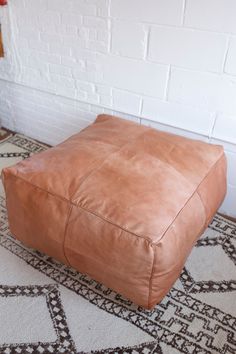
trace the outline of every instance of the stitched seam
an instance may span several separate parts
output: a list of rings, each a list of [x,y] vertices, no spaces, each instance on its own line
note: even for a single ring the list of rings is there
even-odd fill
[[[83,184],[94,174],[101,169],[104,164],[108,161],[110,161],[113,156],[118,153],[127,146],[128,146],[132,143],[129,141],[123,145],[115,151],[111,152],[103,161],[100,165],[94,168],[86,177],[82,182],[79,187],[77,191],[77,197],[76,199],[77,201],[80,195],[79,191],[80,191],[82,184]],[[144,136],[149,129],[151,128],[147,129],[135,138],[131,140],[134,141],[141,137],[143,134]]]
[[[204,229],[206,227],[207,223],[207,212],[205,204],[203,202],[201,195],[200,195],[198,190],[197,189],[196,193],[198,196],[203,207],[205,214],[205,218]]]
[[[69,221],[71,214],[73,206],[74,205],[70,204],[70,208],[69,209],[66,223],[64,232],[63,241],[63,253],[66,260],[69,266],[71,266],[71,265],[68,258],[67,258],[65,250],[65,246],[66,238],[67,230],[69,222]]]
[[[126,228],[114,223],[110,220],[96,213],[95,212],[78,205],[74,205],[88,213],[93,215],[98,218],[109,223],[114,226],[119,228],[124,231],[137,237],[137,238],[141,238],[147,241],[151,244],[152,242],[150,238],[146,236],[135,233]]]
[[[224,150],[217,160],[210,168],[203,179],[201,181],[196,188],[189,198],[187,200],[183,206],[177,214],[172,222],[167,228],[161,237],[158,241],[152,241],[152,244],[156,245],[159,244],[164,237],[168,231],[172,226],[178,217],[179,215],[186,206],[191,199],[192,199],[197,192],[198,195],[198,190],[199,188],[209,175],[212,170],[224,156]]]
[[[52,193],[26,180],[20,176],[13,174],[11,174],[11,177],[14,177],[16,180],[17,178],[19,179],[30,185],[30,186],[40,190],[58,199],[70,204],[71,205],[81,209],[90,214],[94,215],[94,216],[115,226],[137,237],[137,238],[141,238],[147,241],[151,244],[151,239],[145,236],[137,234],[131,231],[130,231],[124,227],[121,226],[114,223],[108,219],[102,216],[79,205],[75,204],[69,200],[67,199]]]
[[[149,284],[149,296],[148,307],[151,308],[151,302],[152,288],[154,272],[154,266],[156,259],[156,252],[154,253],[153,266],[152,271]],[[205,225],[203,228],[201,228],[196,239],[198,239],[204,230],[205,229]],[[154,248],[156,249],[157,244],[153,244]],[[173,227],[173,231],[175,234],[176,236],[176,232],[174,228]],[[164,288],[159,286],[159,289],[166,289]],[[169,272],[173,272],[173,268],[172,270]],[[177,266],[182,263],[177,264]],[[183,268],[183,266],[180,267]],[[168,271],[167,275],[169,273]],[[186,260],[185,261],[186,263]]]
[[[205,225],[204,225],[206,228],[208,221],[207,223],[208,219],[207,216],[207,212],[205,203],[204,203],[202,198],[199,192],[199,189],[200,185],[199,185],[196,192],[197,192],[198,195],[205,211]],[[224,155],[221,156],[221,157],[213,167],[213,168],[217,167],[217,164],[222,160],[220,159],[224,158]],[[212,171],[213,170],[209,171],[212,172]]]
[[[149,288],[148,303],[148,308],[150,307],[151,303],[150,304],[151,300],[152,290],[153,276],[154,272],[154,268],[156,257],[156,249],[155,251],[153,247],[152,246],[153,254],[153,260],[151,272],[150,277],[149,284]]]

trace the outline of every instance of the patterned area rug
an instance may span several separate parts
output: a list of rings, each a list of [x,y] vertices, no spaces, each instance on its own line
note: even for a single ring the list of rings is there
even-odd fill
[[[0,353],[11,354],[81,353],[106,354],[110,353],[145,354],[157,353],[168,354],[177,354],[181,353],[194,354],[215,353],[236,354],[236,224],[216,215],[213,221],[194,248],[179,279],[164,300],[151,311],[142,309],[85,275],[81,274],[49,257],[25,246],[13,238],[9,230],[3,189],[1,186],[0,197],[1,218],[0,225]],[[0,143],[0,167],[11,165],[45,149],[44,145],[22,136],[14,135]]]

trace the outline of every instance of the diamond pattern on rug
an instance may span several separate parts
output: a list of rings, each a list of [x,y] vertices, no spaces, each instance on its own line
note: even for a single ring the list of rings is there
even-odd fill
[[[220,278],[220,274],[222,274],[222,279],[211,280],[213,279],[205,280],[206,279],[200,281],[194,277],[188,266],[188,261],[179,278],[186,292],[193,294],[202,293],[220,293],[236,291],[236,279],[227,279],[224,277],[233,277],[235,270],[233,266],[231,268],[230,263],[233,262],[236,266],[236,249],[233,242],[236,242],[236,236],[235,231],[230,230],[229,226],[224,226],[223,233],[221,229],[221,234],[215,233],[215,235],[210,237],[208,236],[204,237],[197,241],[195,248],[192,254],[192,260],[194,257],[194,252],[199,255],[198,260],[204,261],[204,256],[209,259],[204,262],[205,265],[208,261],[210,266],[215,256],[215,268],[214,270],[216,278]],[[211,230],[219,230],[221,219],[216,216],[210,226]],[[222,267],[222,264],[218,262],[220,258],[225,267],[228,266],[228,268],[233,270],[226,275]],[[200,273],[201,278],[204,273]],[[226,234],[225,230],[229,231]]]
[[[41,354],[52,353],[75,353],[75,347],[68,328],[65,315],[60,298],[59,288],[56,284],[41,286],[16,286],[0,285],[0,298],[18,297],[16,298],[27,297],[31,298],[43,296],[45,299],[55,332],[57,338],[55,342],[46,342],[30,343],[0,344],[0,353],[23,353],[21,354],[29,353]],[[12,325],[14,329],[14,323]]]
[[[149,343],[145,343],[141,345],[133,347],[125,348],[113,348],[100,351],[92,351],[91,354],[110,354],[114,353],[121,354],[119,353],[126,354],[163,354],[162,350],[160,346],[157,342],[153,342]]]

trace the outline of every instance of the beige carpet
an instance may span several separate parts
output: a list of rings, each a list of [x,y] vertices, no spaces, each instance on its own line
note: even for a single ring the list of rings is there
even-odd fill
[[[216,215],[212,223],[197,244],[190,256],[180,278],[162,302],[151,311],[143,310],[85,275],[81,274],[34,250],[27,248],[13,238],[9,230],[3,189],[1,185],[0,198],[1,217],[0,224],[0,353],[9,354],[28,353],[35,354],[58,353],[118,353],[147,354],[152,353],[175,354],[180,353],[195,354],[211,353],[236,354],[236,224]],[[20,135],[14,135],[0,143],[0,168],[13,164],[45,149],[43,145]]]

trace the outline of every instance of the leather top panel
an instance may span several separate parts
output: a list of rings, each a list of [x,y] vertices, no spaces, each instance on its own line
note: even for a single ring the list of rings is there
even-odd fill
[[[121,119],[101,114],[92,125],[57,146],[21,162],[11,169],[12,173],[43,190],[67,200],[81,208],[86,210],[119,227],[134,234],[148,239],[152,242],[156,242],[163,234],[189,200],[200,184],[222,155],[223,151],[222,147],[201,142],[162,132]]]

